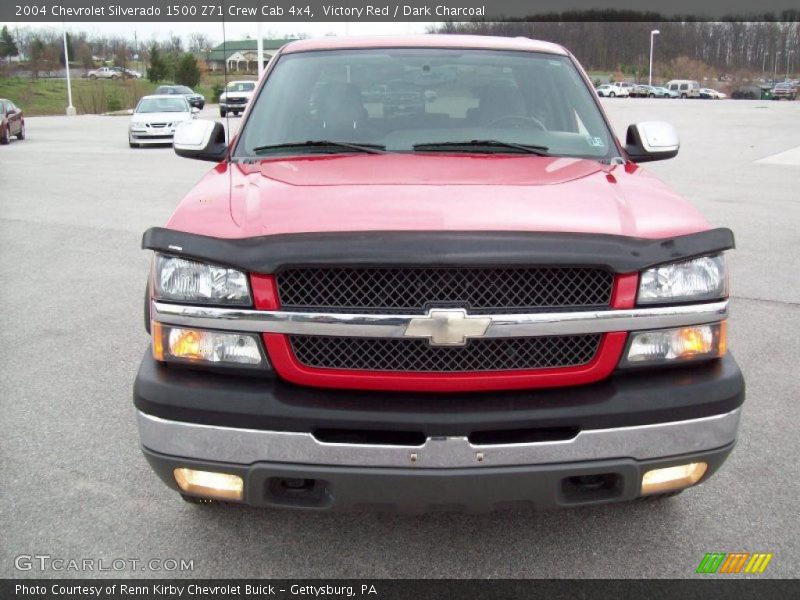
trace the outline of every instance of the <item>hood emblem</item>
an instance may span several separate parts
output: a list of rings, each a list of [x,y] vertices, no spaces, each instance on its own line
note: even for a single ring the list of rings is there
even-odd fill
[[[404,332],[403,336],[407,338],[427,338],[431,346],[464,346],[467,342],[467,338],[481,337],[485,334],[491,323],[491,317],[468,316],[465,309],[431,309],[425,317],[411,319]]]

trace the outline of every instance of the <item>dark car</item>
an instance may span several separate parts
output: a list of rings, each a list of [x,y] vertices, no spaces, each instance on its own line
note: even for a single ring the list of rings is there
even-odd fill
[[[9,144],[11,136],[15,136],[20,140],[25,139],[25,127],[23,111],[17,107],[9,100],[0,98],[0,144]]]
[[[156,88],[152,95],[183,95],[189,103],[191,107],[202,109],[205,104],[205,97],[195,92],[187,86],[177,85],[163,85]]]
[[[796,100],[796,90],[792,84],[788,82],[776,84],[772,90],[772,98],[775,100],[785,99],[792,100]]]

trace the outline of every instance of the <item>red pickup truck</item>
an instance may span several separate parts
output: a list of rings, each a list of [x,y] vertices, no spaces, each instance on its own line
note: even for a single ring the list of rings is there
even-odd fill
[[[221,122],[196,120],[179,127],[173,144],[177,155],[218,163],[180,203],[166,227],[147,230],[142,247],[155,252],[145,300],[145,322],[152,339],[135,382],[134,397],[143,452],[158,476],[190,502],[218,500],[256,505],[313,509],[467,510],[585,505],[672,494],[710,478],[734,447],[744,394],[744,378],[727,348],[728,282],[724,253],[735,246],[729,229],[712,229],[696,209],[637,164],[676,156],[679,139],[670,125],[651,121],[629,126],[624,146],[616,138],[585,73],[572,55],[559,45],[525,39],[432,36],[303,40],[286,44],[271,61],[235,137],[228,141]]]

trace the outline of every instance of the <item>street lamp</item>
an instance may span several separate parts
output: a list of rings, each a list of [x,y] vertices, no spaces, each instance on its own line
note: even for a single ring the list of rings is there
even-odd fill
[[[650,51],[649,74],[649,78],[648,85],[652,86],[653,59],[654,43],[654,39],[655,35],[661,34],[659,30],[652,30],[650,33]]]
[[[794,52],[794,50],[789,50],[787,53],[787,60],[786,75],[785,80],[787,81],[789,80],[790,64],[790,58],[791,56]]]
[[[774,68],[773,83],[777,80],[777,66],[779,56],[783,53],[780,51],[776,51],[774,64]]]
[[[66,108],[66,115],[71,116],[76,115],[76,111],[72,101],[71,79],[70,76],[69,60],[67,36],[66,28],[64,25],[63,32],[63,36],[64,52],[66,77],[68,96],[68,105]]]

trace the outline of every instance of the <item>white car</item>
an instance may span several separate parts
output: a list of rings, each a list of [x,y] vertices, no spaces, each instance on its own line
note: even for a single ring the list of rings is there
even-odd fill
[[[596,91],[599,97],[629,97],[632,88],[632,84],[625,82],[615,82],[617,83],[605,84],[598,87]]]
[[[224,117],[229,113],[236,115],[244,111],[248,103],[255,93],[256,81],[232,81],[227,84],[219,99],[219,108],[220,116]]]
[[[130,147],[134,148],[144,144],[171,144],[174,135],[175,129],[180,123],[192,120],[200,110],[196,108],[192,108],[183,96],[169,95],[152,95],[142,97],[133,112],[128,133]]]

